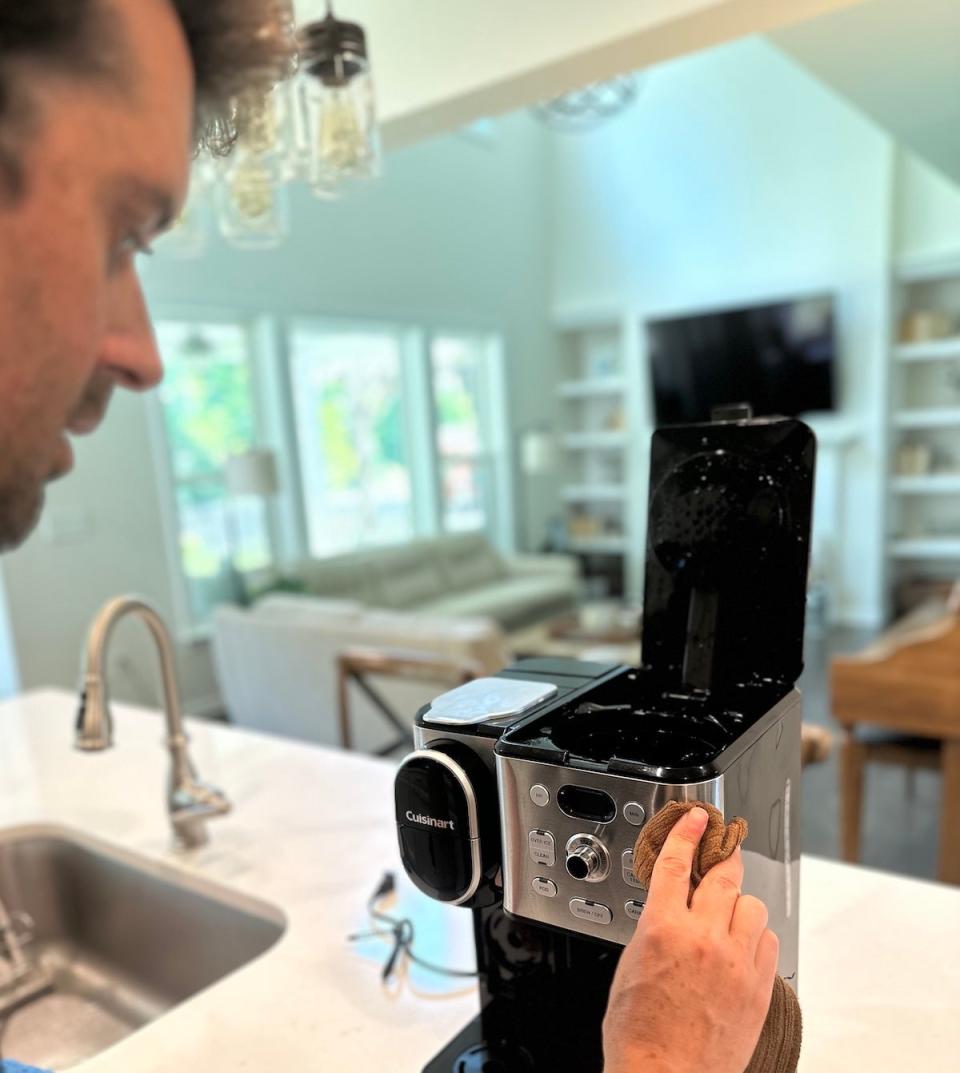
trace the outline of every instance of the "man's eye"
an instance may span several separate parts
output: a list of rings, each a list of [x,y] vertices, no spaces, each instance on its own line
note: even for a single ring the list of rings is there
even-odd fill
[[[117,270],[136,254],[152,255],[154,251],[151,245],[138,234],[132,233],[125,237],[115,246],[111,256],[111,269]]]

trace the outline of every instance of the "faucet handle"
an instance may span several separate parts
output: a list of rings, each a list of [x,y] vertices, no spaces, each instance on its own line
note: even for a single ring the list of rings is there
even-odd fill
[[[101,751],[112,747],[112,720],[109,707],[107,703],[102,679],[100,675],[89,672],[85,677],[78,705],[75,736],[75,748],[85,751]]]
[[[206,844],[209,838],[206,829],[206,820],[228,814],[233,807],[224,792],[207,783],[191,779],[171,788],[168,803],[171,821],[178,841],[186,848],[193,848]]]

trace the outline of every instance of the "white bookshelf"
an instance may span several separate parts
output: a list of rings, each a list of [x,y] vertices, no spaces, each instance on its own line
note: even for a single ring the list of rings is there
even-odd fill
[[[943,339],[913,343],[901,343],[895,347],[894,354],[898,361],[905,362],[960,361],[960,334]]]
[[[562,448],[562,485],[560,493],[565,515],[569,551],[586,556],[587,570],[621,578],[626,599],[637,600],[642,572],[643,512],[637,474],[645,459],[638,458],[637,419],[639,383],[637,344],[639,321],[626,309],[598,308],[555,314],[558,370],[556,391],[561,418],[558,430]]]
[[[960,428],[960,407],[935,406],[927,408],[908,408],[897,411],[894,415],[893,423],[896,428],[906,430],[915,430],[945,428]]]
[[[923,475],[894,476],[890,483],[892,491],[901,495],[960,495],[960,473],[932,473]]]
[[[956,577],[960,565],[960,310],[960,251],[934,258],[897,264],[893,275],[894,319],[892,330],[890,380],[887,573],[890,582]],[[944,319],[945,336],[906,342],[900,338],[909,313],[932,313]]]
[[[893,557],[903,560],[933,560],[960,559],[960,537],[928,537],[924,538],[911,538],[895,540],[891,543],[890,549]]]
[[[562,491],[562,496],[565,502],[571,503],[586,502],[610,502],[621,503],[626,500],[628,493],[627,486],[620,484],[613,485],[566,485]]]
[[[619,556],[625,555],[630,547],[625,537],[607,536],[599,536],[592,538],[573,538],[570,542],[570,549],[575,552],[590,554],[613,554]]]
[[[621,450],[627,444],[627,436],[625,432],[620,430],[604,431],[591,431],[568,433],[564,435],[562,441],[565,448],[572,451]]]
[[[561,398],[570,399],[623,395],[626,389],[626,382],[623,377],[615,376],[597,377],[566,381],[559,384],[558,393]]]

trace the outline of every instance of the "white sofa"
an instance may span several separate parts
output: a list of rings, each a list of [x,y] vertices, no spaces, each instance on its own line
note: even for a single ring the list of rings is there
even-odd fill
[[[400,546],[365,550],[322,560],[306,560],[285,569],[312,596],[356,601],[368,607],[418,611],[431,616],[484,616],[494,619],[506,630],[516,629],[573,607],[581,590],[577,558],[561,554],[501,556],[482,533],[465,533],[415,541]]]
[[[213,614],[213,648],[215,667],[230,720],[241,726],[324,745],[340,745],[336,658],[342,650],[363,647],[427,654],[461,664],[468,662],[482,674],[494,673],[509,660],[502,630],[490,619],[466,616],[455,619],[393,610],[367,609],[355,601],[277,595],[264,598],[252,610],[221,605]],[[353,748],[374,753],[397,736],[361,691],[353,688],[350,695]],[[373,679],[374,684],[398,715],[412,724],[417,709],[450,685],[439,683]]]

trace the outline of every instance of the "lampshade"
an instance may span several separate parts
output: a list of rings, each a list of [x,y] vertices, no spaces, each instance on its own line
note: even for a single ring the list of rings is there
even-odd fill
[[[272,450],[265,448],[254,448],[244,452],[230,456],[227,460],[225,470],[227,488],[231,496],[255,496],[266,498],[275,495],[279,489],[279,484],[275,454]]]
[[[548,472],[553,469],[556,463],[557,447],[555,436],[547,430],[533,429],[524,433],[521,440],[521,466],[524,473],[528,475],[538,475]]]

